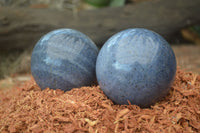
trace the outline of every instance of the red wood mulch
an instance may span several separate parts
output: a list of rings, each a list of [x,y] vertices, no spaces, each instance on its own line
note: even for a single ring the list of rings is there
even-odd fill
[[[168,96],[159,102],[149,108],[145,108],[143,109],[135,105],[114,105],[103,93],[98,86],[77,88],[65,93],[60,90],[56,90],[46,89],[42,91],[35,83],[33,80],[20,87],[16,87],[12,89],[0,91],[0,132],[88,132],[92,133],[117,132],[171,132],[200,132],[200,75],[195,75],[195,74],[178,70],[175,81]]]

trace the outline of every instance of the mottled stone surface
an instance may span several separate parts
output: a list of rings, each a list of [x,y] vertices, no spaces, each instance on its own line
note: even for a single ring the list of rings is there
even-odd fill
[[[95,68],[96,58],[98,53],[98,49],[94,43],[87,36],[82,33],[75,30],[67,29],[60,29],[51,32],[42,37],[38,42],[35,47],[32,53],[31,62],[31,68],[32,74],[38,85],[43,89],[48,87],[54,89],[70,90],[70,89],[83,86],[91,85],[95,78]]]
[[[129,29],[120,32],[111,37],[104,45],[101,50],[97,58],[96,69],[96,73],[98,82],[101,88],[107,96],[117,104],[128,104],[128,99],[132,104],[136,104],[142,107],[146,107],[156,102],[167,94],[169,90],[170,85],[174,78],[176,71],[176,61],[174,53],[170,46],[161,36],[154,32],[148,30],[142,29]]]

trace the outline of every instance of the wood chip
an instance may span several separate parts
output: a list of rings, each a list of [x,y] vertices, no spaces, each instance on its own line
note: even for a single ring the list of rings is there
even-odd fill
[[[129,105],[116,105],[104,95],[99,86],[75,88],[70,91],[66,92],[59,90],[53,90],[48,88],[42,91],[36,84],[33,79],[19,86],[14,87],[8,90],[2,89],[0,91],[0,132],[75,132],[87,132],[91,133],[114,132],[118,133],[119,132],[125,133],[126,132],[200,132],[200,75],[194,74],[190,72],[185,72],[181,70],[177,70],[177,72],[175,80],[168,96],[149,108],[141,108],[135,105],[132,105],[129,101]]]

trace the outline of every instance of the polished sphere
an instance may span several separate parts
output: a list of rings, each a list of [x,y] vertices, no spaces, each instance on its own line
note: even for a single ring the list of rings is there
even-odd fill
[[[47,88],[56,89],[61,89],[65,91],[69,90],[73,88],[84,86],[91,85],[96,78],[95,71],[95,66],[96,60],[98,53],[98,49],[91,39],[90,40],[87,36],[80,32],[72,29],[59,29],[48,33],[41,38],[34,47],[31,58],[31,71],[34,78],[37,84],[43,89]]]
[[[132,104],[138,105],[142,107],[147,107],[153,104],[162,98],[167,95],[176,73],[176,61],[174,53],[169,44],[165,40],[165,39],[158,34],[152,31],[145,29],[139,28],[134,29],[128,29],[120,32],[112,36],[104,45],[100,51],[97,58],[96,69],[96,74],[98,82],[100,86],[103,91],[114,103],[119,104],[128,104],[128,100]]]

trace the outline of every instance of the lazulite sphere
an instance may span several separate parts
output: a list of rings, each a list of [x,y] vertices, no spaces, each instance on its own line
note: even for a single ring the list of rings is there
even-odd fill
[[[84,86],[91,85],[96,78],[95,69],[96,60],[98,53],[98,49],[91,39],[82,33],[78,31],[71,29],[58,29],[48,33],[41,38],[34,47],[31,58],[31,71],[34,78],[37,84],[43,89],[48,87],[52,89],[61,89],[65,91],[69,90],[73,88]]]
[[[133,29],[128,29],[120,32],[112,36],[104,45],[100,51],[97,58],[96,68],[96,72],[97,80],[100,86],[103,91],[114,103],[121,104],[128,104],[128,100],[132,104],[138,105],[142,107],[147,107],[153,104],[162,98],[167,95],[176,73],[176,61],[174,53],[170,46],[165,39],[158,34],[152,31],[146,29],[138,28]]]

